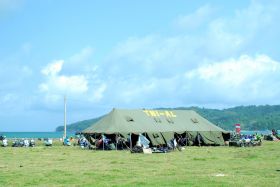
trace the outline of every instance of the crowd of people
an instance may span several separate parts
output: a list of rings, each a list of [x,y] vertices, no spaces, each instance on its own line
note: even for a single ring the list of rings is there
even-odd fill
[[[237,133],[233,132],[235,133],[231,133],[231,137],[229,142],[229,146],[247,147],[259,145],[263,144],[262,143],[262,135],[257,133],[253,134],[243,134]]]
[[[42,138],[44,139],[38,138],[35,142],[35,139],[33,138],[15,138],[9,139],[5,136],[4,135],[0,135],[0,146],[5,147],[11,146],[12,147],[35,147],[36,143],[37,144],[48,146],[53,146],[53,139],[51,138]],[[82,136],[79,136],[75,138],[71,137],[69,138],[67,137],[62,140],[63,139],[57,139],[58,142],[62,142],[62,145],[66,146],[70,146],[72,145],[77,146],[77,145],[81,147],[82,148],[86,148],[90,145],[86,138]]]
[[[248,146],[261,145],[262,141],[262,140],[275,141],[279,141],[280,139],[280,137],[277,131],[278,130],[272,129],[270,133],[265,135],[257,133],[252,134],[248,134],[236,133],[235,132],[231,134],[231,138],[229,144],[235,146]]]
[[[14,139],[12,142],[11,146],[14,147],[34,147],[35,145],[35,140],[33,139]],[[9,146],[9,142],[7,138],[4,136],[0,136],[0,140],[2,141],[2,145],[0,146],[5,147]]]
[[[250,146],[261,145],[262,139],[269,140],[280,140],[280,136],[278,135],[277,131],[273,129],[269,135],[264,135],[256,133],[254,134],[248,134],[232,133],[231,136],[230,143],[235,146]],[[112,150],[119,149],[130,149],[130,139],[128,138],[127,140],[121,137],[108,137],[102,134],[100,137],[94,140],[94,144],[97,149]],[[5,135],[0,135],[0,144],[2,147],[6,147],[10,146],[15,147],[34,147],[37,142],[33,139],[21,138],[23,139],[7,139]],[[62,145],[67,146],[72,146],[70,145],[79,146],[82,148],[92,148],[92,146],[88,140],[82,135],[77,135],[75,138],[71,137],[66,137],[63,139],[59,139],[58,141],[62,142]],[[140,134],[137,138],[136,143],[133,147],[149,148],[149,140],[144,136]],[[180,149],[181,141],[180,137],[177,141],[174,137],[167,145],[163,151],[174,149],[179,147]],[[38,141],[43,141],[43,145],[48,146],[53,146],[53,138],[48,138],[40,139],[39,137]],[[153,151],[162,151],[160,147]],[[42,143],[39,144],[42,145]]]

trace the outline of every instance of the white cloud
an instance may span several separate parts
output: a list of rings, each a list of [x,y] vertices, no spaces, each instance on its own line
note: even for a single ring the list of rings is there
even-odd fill
[[[272,23],[273,17],[277,12],[279,7],[277,9],[274,3],[260,3],[260,1],[255,1],[253,0],[247,8],[239,10],[236,10],[235,14],[235,18],[229,22],[228,27],[229,25],[228,29],[230,29],[234,27],[242,27],[242,30],[245,30],[251,34],[256,32],[257,31],[262,28],[265,28],[265,26]]]
[[[206,46],[206,53],[210,54],[212,53],[212,57],[219,56],[223,58],[227,58],[232,55],[244,53],[243,51],[254,51],[252,52],[263,50],[266,48],[259,44],[263,42],[264,38],[269,38],[268,33],[269,32],[268,28],[277,28],[274,21],[279,19],[279,5],[272,3],[262,3],[259,1],[251,1],[248,7],[243,9],[239,9],[234,12],[233,16],[227,17],[218,17],[210,21],[208,25],[208,42]]]
[[[93,97],[91,98],[88,99],[94,102],[98,102],[104,97],[104,93],[107,87],[108,86],[104,83],[103,83],[99,85],[98,86],[98,87],[94,89],[93,90]]]
[[[258,55],[255,57],[251,57],[247,55],[242,55],[237,59],[233,59],[202,65],[193,70],[186,72],[185,76],[188,87],[193,92],[203,92],[208,100],[216,102],[219,101],[226,103],[247,104],[266,104],[266,102],[279,102],[280,86],[280,63],[265,55]],[[194,98],[199,102],[204,98]]]
[[[189,32],[166,36],[156,35],[149,35],[141,37],[131,37],[117,45],[106,62],[106,66],[100,68],[107,74],[114,77],[125,77],[129,78],[145,74],[146,77],[166,77],[175,74],[181,73],[187,69],[195,67],[209,59],[210,61],[215,60],[221,60],[226,58],[239,56],[244,53],[253,55],[262,50],[263,46],[253,45],[263,33],[258,32],[269,25],[271,17],[275,17],[274,12],[266,12],[265,10],[270,9],[270,5],[264,5],[253,2],[241,11],[237,11],[224,17],[212,16],[210,15],[216,8],[209,5],[202,6],[193,12],[183,17],[180,23],[184,20],[191,20],[200,22],[205,28],[199,32]]]
[[[124,105],[128,107],[184,106],[193,104],[207,106],[230,106],[242,104],[271,104],[276,102],[280,92],[277,87],[279,87],[279,63],[269,54],[253,56],[263,50],[262,46],[254,45],[260,36],[262,30],[269,26],[276,15],[271,6],[258,3],[254,1],[242,10],[229,13],[222,17],[214,15],[216,8],[211,5],[206,5],[199,8],[192,13],[178,18],[175,22],[179,27],[184,28],[179,34],[175,32],[169,35],[151,34],[141,37],[130,37],[116,45],[103,62],[99,62],[98,66],[91,61],[93,50],[88,46],[64,62],[55,61],[42,71],[47,79],[39,86],[44,93],[55,93],[68,89],[74,94],[85,100],[92,102],[97,102],[113,106],[120,107]],[[200,32],[188,32],[192,29]]]
[[[85,77],[86,76],[81,75],[77,76],[66,76],[60,75],[62,76],[58,76],[48,77],[48,79],[47,83],[44,83],[40,84],[40,90],[42,91],[46,91],[56,93],[64,93],[75,94],[84,93],[88,90],[87,81]]]
[[[81,50],[74,54],[64,60],[63,72],[60,73],[75,74],[84,74],[94,70],[95,68],[96,70],[96,66],[94,63],[93,53],[94,51],[92,47],[85,47],[81,49]]]
[[[142,38],[138,37],[130,38],[117,46],[113,51],[110,56],[100,69],[104,70],[104,74],[109,75],[113,77],[120,77],[126,79],[132,79],[135,77],[163,77],[170,76],[181,71],[189,66],[192,66],[191,61],[195,61],[197,57],[196,52],[198,44],[193,43],[196,41],[186,36],[164,37],[154,35],[150,35]]]
[[[181,16],[178,17],[175,21],[175,25],[180,28],[192,29],[196,29],[206,23],[211,17],[214,11],[214,8],[209,5],[205,5],[201,7],[200,7],[192,13],[187,15]]]
[[[85,93],[88,91],[88,81],[84,75],[74,75],[68,76],[64,75],[60,75],[60,73],[63,67],[64,61],[62,60],[56,60],[49,64],[41,70],[42,73],[45,77],[46,79],[47,80],[39,85],[39,90],[44,93],[46,93],[48,100],[50,99],[54,99],[54,103],[57,99],[56,95],[60,94],[61,95],[65,94],[70,95],[77,95]]]
[[[45,76],[51,75],[49,76],[54,76],[58,74],[61,70],[64,63],[64,60],[57,60],[53,61],[53,62],[49,64],[41,70],[42,74],[47,75]]]
[[[27,55],[32,49],[31,43],[25,43],[13,54],[9,57],[1,57],[0,78],[1,76],[0,102],[3,115],[11,114],[16,115],[22,114],[33,116],[46,108],[48,113],[52,110],[56,112],[48,116],[50,118],[63,113],[63,95],[67,93],[70,109],[76,114],[83,116],[82,109],[87,108],[87,112],[91,117],[93,109],[97,111],[99,106],[128,108],[143,107],[151,108],[158,107],[170,107],[196,105],[208,107],[222,107],[252,104],[280,104],[280,76],[278,43],[279,39],[279,2],[251,1],[247,7],[235,10],[227,6],[223,8],[223,3],[219,3],[217,8],[214,1],[185,15],[174,15],[176,28],[164,28],[164,30],[150,31],[150,34],[142,35],[143,30],[134,34],[139,37],[129,36],[115,46],[107,46],[113,51],[103,51],[102,46],[96,46],[99,53],[108,53],[103,60],[100,54],[98,63],[95,62],[94,49],[90,47],[86,47],[60,60],[54,60],[40,70],[37,63],[32,65],[38,58],[47,56],[36,49],[37,54]],[[0,14],[15,10],[19,5],[12,5],[15,1],[0,0]],[[73,49],[74,44],[71,49],[66,47],[65,54]],[[28,114],[28,109],[36,111]],[[13,50],[12,45],[7,51]],[[236,4],[242,6],[248,3]],[[42,77],[37,77],[39,71]],[[38,115],[39,122],[42,116]],[[163,23],[158,23],[160,28]]]
[[[196,76],[205,81],[212,81],[212,80],[220,82],[223,84],[226,83],[230,83],[238,86],[248,79],[256,76],[258,77],[262,75],[262,74],[273,73],[280,70],[280,64],[272,59],[265,55],[259,55],[254,58],[247,55],[243,55],[238,59],[231,59],[224,61],[215,63],[207,64],[187,73],[187,77],[192,78]]]
[[[278,90],[274,88],[278,83],[278,62],[272,59],[269,54],[261,55],[255,57],[253,56],[263,50],[262,46],[254,45],[262,33],[260,31],[266,28],[277,15],[271,5],[263,4],[253,1],[248,6],[242,10],[229,13],[225,16],[221,17],[214,15],[215,7],[207,5],[199,8],[194,12],[179,18],[175,22],[183,27],[184,25],[197,29],[202,26],[204,28],[198,32],[189,32],[187,29],[185,33],[164,36],[160,35],[149,35],[141,37],[131,37],[117,45],[109,56],[105,63],[100,65],[98,78],[107,83],[107,88],[104,94],[104,100],[109,103],[133,105],[148,105],[152,103],[156,105],[163,105],[167,104],[172,106],[193,104],[202,105],[233,105],[244,104],[273,103],[277,100],[276,96],[280,94]]]
[[[59,102],[60,102],[64,94],[71,99],[78,99],[84,101],[94,102],[98,102],[102,99],[107,87],[106,83],[102,82],[98,76],[98,65],[92,64],[89,60],[92,54],[92,48],[88,47],[83,49],[79,52],[73,55],[67,60],[55,60],[45,66],[41,70],[41,72],[44,77],[44,81],[40,83],[38,87],[40,92],[45,95],[45,101],[47,105],[54,105]]]

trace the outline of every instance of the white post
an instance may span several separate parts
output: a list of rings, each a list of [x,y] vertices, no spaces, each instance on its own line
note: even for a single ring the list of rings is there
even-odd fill
[[[66,132],[66,95],[64,95],[64,133],[63,142],[64,140],[65,139],[67,135]]]

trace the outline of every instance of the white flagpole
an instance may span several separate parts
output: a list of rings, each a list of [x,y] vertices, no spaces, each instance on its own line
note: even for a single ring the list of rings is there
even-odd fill
[[[66,95],[64,95],[64,133],[63,142],[64,140],[65,139],[67,135],[66,132]]]

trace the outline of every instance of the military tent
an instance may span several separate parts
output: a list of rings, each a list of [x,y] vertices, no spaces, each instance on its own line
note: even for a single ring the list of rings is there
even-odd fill
[[[215,125],[204,118],[194,111],[190,110],[165,110],[127,109],[114,109],[98,121],[82,132],[88,139],[102,135],[117,135],[127,139],[131,138],[131,134],[136,135],[141,134],[146,136],[150,140],[151,146],[163,145],[174,138],[178,139],[185,140],[185,144],[190,145],[200,144],[205,145],[224,145],[224,140],[229,134],[228,132]]]

